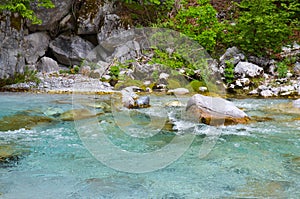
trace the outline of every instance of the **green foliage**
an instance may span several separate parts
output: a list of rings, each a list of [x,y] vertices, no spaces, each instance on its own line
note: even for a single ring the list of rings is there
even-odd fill
[[[224,75],[226,83],[232,83],[234,79],[234,65],[230,60],[226,60],[228,61],[225,61],[226,66],[224,70]]]
[[[0,11],[7,10],[5,11],[10,11],[15,13],[19,13],[22,17],[28,19],[34,24],[41,24],[42,22],[35,14],[33,10],[32,11],[31,3],[36,3],[37,7],[52,8],[54,8],[54,5],[51,0],[4,0],[4,1],[0,3]]]
[[[13,77],[5,79],[1,79],[0,82],[0,87],[2,87],[6,85],[16,84],[19,83],[30,82],[34,82],[38,84],[40,83],[40,79],[37,76],[37,71],[35,70],[30,70],[27,65],[23,73],[15,73]]]
[[[185,86],[183,85],[182,85],[180,81],[178,79],[170,78],[167,80],[168,89],[174,89],[179,88]]]
[[[282,46],[288,41],[288,37],[292,34],[292,30],[290,24],[295,16],[293,11],[289,9],[295,10],[295,5],[291,8],[281,9],[285,5],[285,1],[280,2],[273,0],[243,0],[239,5],[240,13],[239,11],[239,16],[236,20],[234,25],[228,25],[227,31],[228,31],[226,36],[225,41],[231,45],[235,45],[247,53],[254,55],[261,56],[272,55],[272,54],[280,52]]]
[[[128,0],[123,0],[124,2],[130,4],[134,3],[147,4],[151,4],[160,5],[161,3],[161,1],[159,0],[142,0],[138,1]]]
[[[80,69],[80,67],[76,65],[75,65],[70,69],[70,73],[73,74],[78,74]]]
[[[187,61],[181,54],[177,52],[169,53],[165,51],[157,49],[155,49],[154,52],[154,56],[151,61],[150,63],[157,63],[172,69],[180,69],[185,68],[186,70],[187,75],[192,75],[194,74],[194,70],[196,70],[195,66]]]
[[[287,64],[283,61],[284,62],[279,62],[277,65],[277,70],[279,79],[280,78],[285,78],[287,76],[288,68]]]
[[[217,12],[209,2],[209,0],[197,0],[195,5],[189,4],[189,2],[185,1],[182,3],[182,7],[174,17],[167,20],[161,25],[164,27],[173,29],[185,34],[186,35],[199,42],[207,51],[212,52],[217,44],[217,37],[220,33],[220,24],[217,18]]]
[[[190,82],[190,85],[195,92],[199,92],[199,87],[206,87],[206,85],[204,81],[194,80]]]
[[[110,67],[109,73],[113,78],[117,78],[119,76],[120,70],[120,65],[115,65]]]
[[[288,70],[288,69],[293,67],[293,66],[297,61],[299,58],[296,56],[291,56],[293,57],[288,57],[281,61],[277,63],[277,69],[278,77],[281,78],[285,78],[287,76]]]

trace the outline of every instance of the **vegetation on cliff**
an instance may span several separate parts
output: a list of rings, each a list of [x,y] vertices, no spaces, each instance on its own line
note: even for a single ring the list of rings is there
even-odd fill
[[[280,51],[282,46],[293,43],[293,41],[300,41],[299,30],[300,3],[295,0],[267,0],[263,1],[257,0],[237,0],[233,1],[225,0],[171,0],[161,1],[155,0],[141,1],[123,0],[124,8],[130,8],[134,7],[146,11],[148,16],[152,16],[150,20],[143,19],[143,21],[136,17],[138,11],[134,9],[129,9],[131,18],[129,21],[133,21],[142,25],[151,25],[161,27],[171,28],[183,33],[199,42],[203,46],[212,54],[218,54],[218,52],[224,52],[224,50],[220,50],[234,45],[241,49],[248,54],[259,56],[273,57]]]
[[[28,19],[34,24],[39,24],[42,22],[35,14],[33,10],[33,8],[34,6],[47,8],[52,8],[55,6],[54,5],[51,0],[5,0],[0,3],[0,11],[7,10],[5,11],[10,11],[15,13],[19,13],[23,18]]]

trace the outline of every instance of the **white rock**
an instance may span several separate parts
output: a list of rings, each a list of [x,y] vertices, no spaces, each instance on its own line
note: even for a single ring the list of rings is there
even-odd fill
[[[235,70],[235,74],[240,77],[257,77],[263,75],[263,68],[251,63],[247,62],[240,62],[236,65]]]
[[[264,90],[260,92],[260,95],[263,97],[271,97],[275,94],[270,90]]]
[[[159,75],[159,79],[168,79],[170,75],[166,73],[162,73]]]
[[[199,91],[201,92],[205,92],[208,91],[207,87],[199,87]]]
[[[180,95],[184,95],[189,93],[189,90],[185,88],[177,88],[175,89],[170,90],[166,93],[171,94]]]
[[[254,95],[258,94],[258,93],[257,89],[255,89],[250,92],[249,93],[250,95]]]

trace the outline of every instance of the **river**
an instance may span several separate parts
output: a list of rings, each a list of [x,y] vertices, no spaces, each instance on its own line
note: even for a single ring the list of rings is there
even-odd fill
[[[296,111],[292,111],[285,105],[292,101],[288,99],[230,99],[236,106],[242,109],[252,118],[256,120],[247,124],[240,125],[215,127],[189,122],[184,119],[184,107],[165,107],[165,103],[178,100],[184,105],[189,97],[182,97],[151,95],[151,107],[147,109],[133,110],[128,110],[116,108],[113,112],[106,111],[95,105],[95,101],[103,101],[110,105],[110,96],[51,95],[43,94],[17,93],[0,93],[0,116],[3,124],[5,116],[13,116],[20,117],[22,115],[50,117],[54,121],[14,130],[0,130],[0,146],[11,148],[17,152],[17,158],[0,162],[0,198],[18,199],[61,198],[195,198],[298,198],[300,194],[300,124],[299,115]],[[56,114],[49,114],[55,111],[59,113],[76,108],[85,108],[99,115],[76,121],[60,120]],[[176,131],[170,131],[170,127],[164,127],[160,122],[169,118],[172,122]],[[138,154],[142,156],[131,158],[130,154]],[[116,146],[109,149],[112,145]]]

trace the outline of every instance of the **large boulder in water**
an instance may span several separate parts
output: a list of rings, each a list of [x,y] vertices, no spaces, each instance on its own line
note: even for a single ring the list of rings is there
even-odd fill
[[[187,113],[187,116],[191,119],[207,124],[212,125],[228,125],[242,123],[246,123],[250,120],[246,113],[239,109],[231,102],[221,98],[215,97],[204,96],[200,94],[196,94],[188,101],[186,109]]]

